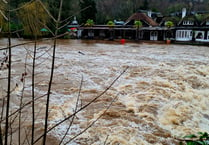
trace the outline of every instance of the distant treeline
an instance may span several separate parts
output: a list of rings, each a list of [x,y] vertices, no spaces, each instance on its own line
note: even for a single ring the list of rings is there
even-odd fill
[[[95,24],[107,24],[108,21],[119,20],[125,21],[131,14],[139,10],[150,10],[156,12],[161,12],[164,16],[174,12],[178,12],[182,10],[182,8],[186,8],[190,11],[209,11],[209,0],[64,0],[63,2],[61,18],[62,22],[60,25],[72,22],[72,21],[76,15],[79,24],[85,24],[87,19],[92,19]],[[43,24],[48,26],[52,31],[54,28],[53,20],[49,18],[53,17],[56,19],[58,16],[58,12],[60,5],[60,1],[58,0],[10,0],[9,9],[16,9],[15,11],[11,11],[10,15],[11,17],[10,26],[12,30],[16,30],[21,29],[24,25],[24,35],[31,35],[25,29],[28,29],[28,31],[32,31],[30,27],[26,28],[27,23],[32,23],[37,26],[37,24],[30,20],[35,18]],[[7,11],[8,5],[4,1],[0,1],[1,14],[3,13],[7,16]],[[36,12],[35,10],[34,4],[30,5],[21,9],[17,9],[28,3],[30,4],[38,1],[41,1],[45,7],[44,8],[39,4]],[[6,31],[8,26],[9,25],[4,25],[4,16],[0,15],[0,27],[1,31]],[[60,32],[65,31],[64,26],[63,29],[60,29]],[[48,10],[48,14],[46,14],[44,9]],[[34,13],[30,10],[33,9]],[[50,13],[51,17],[48,15]]]
[[[182,8],[185,7],[188,9],[203,11],[208,11],[209,9],[209,0],[64,0],[62,16],[62,20],[72,15],[76,15],[80,24],[84,22],[89,18],[93,18],[96,23],[100,24],[104,24],[109,20],[115,20],[113,19],[122,20],[126,20],[131,14],[139,9],[148,9],[154,11],[162,12],[164,15],[177,11],[181,11]],[[59,8],[59,1],[57,0],[42,0],[42,2],[47,3],[51,13],[56,17],[57,12]],[[22,4],[22,3],[29,2],[29,0],[10,0],[11,2],[12,8],[16,8]],[[80,13],[80,10],[88,6],[92,6],[88,9],[92,9],[90,10],[86,9],[86,10]],[[93,16],[92,12],[94,13],[95,11],[95,16]]]

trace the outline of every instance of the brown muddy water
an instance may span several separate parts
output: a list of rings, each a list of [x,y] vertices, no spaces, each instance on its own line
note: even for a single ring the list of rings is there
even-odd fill
[[[55,72],[51,94],[50,101],[49,128],[67,116],[74,112],[82,78],[83,76],[83,81],[78,108],[90,102],[96,96],[106,89],[119,74],[127,67],[128,69],[106,93],[92,104],[77,115],[69,132],[64,140],[63,144],[74,145],[100,145],[104,144],[115,145],[175,145],[179,142],[175,139],[187,134],[208,131],[209,131],[209,47],[200,46],[180,45],[149,44],[143,43],[127,43],[123,45],[116,41],[112,42],[106,41],[59,40],[56,52]],[[14,110],[18,108],[21,96],[23,96],[23,102],[28,102],[31,98],[31,83],[33,44],[23,45],[12,49],[12,98],[11,109]],[[51,65],[52,47],[53,42],[45,41],[38,44],[37,54],[35,84],[35,92],[36,98],[47,93]],[[36,101],[36,133],[38,137],[43,129],[43,120],[46,96]],[[70,119],[53,130],[49,133],[50,137],[57,141],[61,140],[70,123]],[[22,122],[22,128],[30,128],[31,124],[30,105],[23,109]],[[7,70],[3,68],[0,72],[1,98],[5,95]],[[69,143],[67,143],[71,138],[87,127],[98,118],[102,113],[103,115],[99,120],[85,132]],[[12,44],[17,44],[23,42],[23,40],[12,39]],[[1,47],[6,46],[6,40],[1,38],[0,43]],[[21,81],[22,73],[27,72],[24,83]],[[4,57],[4,51],[0,51],[0,58]],[[106,110],[114,98],[116,98],[113,102],[110,108]],[[59,143],[53,142],[54,145]]]

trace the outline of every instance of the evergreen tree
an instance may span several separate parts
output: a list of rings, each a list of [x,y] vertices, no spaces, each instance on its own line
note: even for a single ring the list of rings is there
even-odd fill
[[[148,0],[144,0],[143,2],[143,6],[141,7],[139,8],[143,10],[148,10],[149,9],[149,5]]]
[[[13,9],[18,8],[18,6],[19,6],[23,3],[29,2],[29,0],[10,0],[10,5],[12,10]]]
[[[82,11],[81,12],[81,23],[85,23],[88,19],[93,19],[91,20],[96,21],[96,12],[97,14],[96,4],[94,0],[80,0],[80,6],[81,10],[84,10]]]
[[[5,26],[4,12],[4,4],[1,0],[0,3],[0,12],[1,10],[0,17],[0,33],[2,31],[4,24]]]

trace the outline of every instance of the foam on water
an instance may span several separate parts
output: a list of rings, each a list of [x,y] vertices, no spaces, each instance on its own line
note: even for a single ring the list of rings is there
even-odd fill
[[[105,144],[144,145],[178,144],[174,137],[202,131],[209,131],[209,103],[208,99],[209,91],[209,51],[208,47],[202,47],[178,45],[161,45],[139,44],[129,43],[125,45],[121,45],[116,43],[102,43],[105,42],[91,43],[89,41],[75,40],[60,40],[57,49],[54,79],[52,89],[50,104],[50,113],[49,118],[51,126],[74,112],[76,102],[82,75],[83,77],[83,83],[78,107],[80,107],[86,104],[99,94],[129,65],[128,70],[114,85],[107,93],[97,100],[91,105],[77,115],[70,132],[67,136],[64,142],[68,141],[75,134],[84,129],[102,114],[104,115],[94,125],[68,145],[85,144],[97,145],[107,143]],[[37,60],[38,65],[36,68],[36,94],[45,94],[47,89],[51,64],[51,55],[50,42],[47,42],[39,44],[42,49],[38,49],[38,56],[42,56]],[[34,48],[29,44],[26,49],[19,47],[13,50],[15,54],[13,60],[22,60],[13,65],[14,76],[19,80],[24,69],[25,56]],[[53,130],[51,134],[60,140],[65,131],[68,127],[70,120]],[[26,96],[30,96],[31,80],[31,67],[29,64],[27,69],[28,75],[26,81]],[[36,103],[38,107],[44,109],[44,97]],[[104,110],[107,108],[114,97],[117,97],[109,110]],[[32,58],[28,56],[27,63],[32,64]],[[40,110],[39,121],[44,116]],[[21,91],[20,87],[17,91]],[[18,84],[22,82],[17,81]]]

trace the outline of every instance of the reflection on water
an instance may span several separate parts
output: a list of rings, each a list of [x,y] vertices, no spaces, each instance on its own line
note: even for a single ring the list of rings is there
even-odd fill
[[[78,114],[71,129],[65,141],[86,127],[98,117],[103,114],[102,118],[82,135],[69,144],[93,144],[98,145],[106,143],[114,145],[118,144],[127,145],[178,144],[174,138],[180,136],[201,131],[209,131],[209,111],[208,107],[209,103],[208,99],[209,91],[209,51],[208,47],[183,45],[165,45],[140,43],[127,43],[123,45],[116,41],[59,40],[56,55],[55,74],[50,103],[50,126],[68,115],[72,114],[74,110],[82,75],[84,80],[80,97],[79,107],[88,103],[91,99],[99,94],[129,65],[128,70],[107,93],[82,112]],[[51,52],[51,42],[40,42],[39,47],[44,49],[38,49],[37,55],[36,80],[36,93],[41,95],[46,93],[50,70]],[[25,62],[28,64],[26,70],[28,73],[26,80],[25,97],[30,96],[31,75],[32,52],[33,48],[31,44],[27,46],[19,46],[13,50],[13,72],[16,83],[21,84],[20,78],[25,66]],[[69,124],[68,121],[55,129],[52,134],[60,140]],[[39,108],[39,121],[41,122],[43,111],[40,110],[44,108],[44,98],[36,104]],[[114,97],[117,97],[108,111],[103,113]],[[13,40],[14,43],[19,43],[19,40]],[[1,39],[0,43],[3,43]]]

